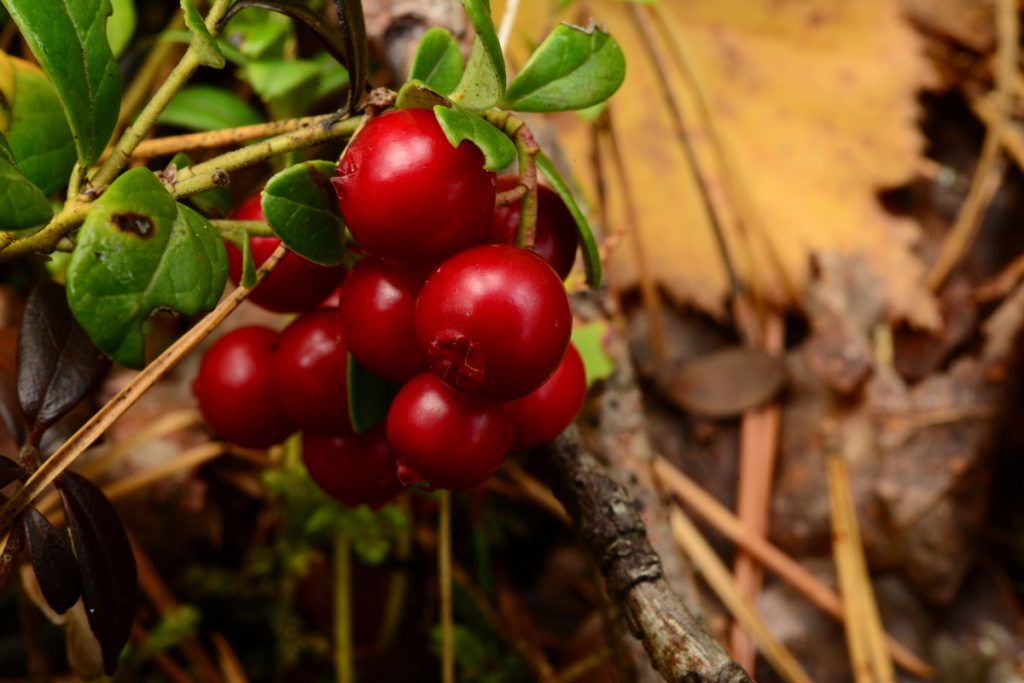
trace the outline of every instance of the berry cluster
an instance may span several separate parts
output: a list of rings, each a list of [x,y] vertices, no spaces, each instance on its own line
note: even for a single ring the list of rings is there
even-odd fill
[[[558,196],[543,187],[540,191],[534,251],[514,246],[519,227],[519,203],[495,207],[496,192],[515,188],[517,178],[498,178],[484,169],[482,152],[468,141],[453,148],[430,110],[396,110],[371,119],[348,147],[333,182],[344,221],[359,246],[360,260],[347,275],[297,259],[282,273],[285,261],[255,289],[250,299],[276,312],[312,309],[344,276],[335,305],[305,311],[279,335],[266,328],[244,327],[224,336],[207,352],[194,387],[202,412],[215,434],[242,445],[265,448],[297,429],[303,430],[303,455],[311,475],[324,490],[346,503],[382,503],[408,483],[425,482],[435,488],[460,489],[480,484],[498,468],[510,450],[530,449],[551,440],[575,418],[585,394],[583,363],[570,342],[572,318],[563,280],[573,265],[577,244],[574,221]],[[359,435],[352,430],[347,401],[346,353],[379,378],[401,385],[382,423]],[[277,245],[273,237],[253,249],[258,262]],[[261,218],[258,205],[247,203],[236,217]],[[232,276],[237,279],[241,261],[236,250],[232,260]]]

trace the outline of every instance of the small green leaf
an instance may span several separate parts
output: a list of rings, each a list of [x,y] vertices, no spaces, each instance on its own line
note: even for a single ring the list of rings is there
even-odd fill
[[[75,317],[100,349],[125,366],[139,369],[144,363],[144,325],[155,310],[171,309],[190,316],[211,309],[217,304],[227,278],[227,259],[222,239],[206,219],[175,200],[149,170],[137,167],[119,177],[94,204],[79,233],[66,276],[69,303]]]
[[[355,433],[363,433],[385,419],[391,403],[400,388],[398,384],[392,383],[377,377],[361,366],[351,354],[347,354],[347,374],[349,415]]]
[[[310,60],[290,59],[268,59],[250,62],[242,71],[242,76],[253,86],[253,90],[266,102],[281,97],[300,97],[312,99],[316,90],[314,82],[319,78],[321,71],[320,65]]]
[[[201,64],[219,69],[224,67],[226,63],[225,57],[219,48],[217,42],[210,33],[203,18],[191,0],[180,0],[186,26],[192,34],[191,44],[199,58]]]
[[[97,159],[108,141],[116,123],[120,102],[122,78],[107,41],[105,22],[111,11],[110,0],[2,0],[32,51],[54,86],[73,134],[80,164],[84,169]]]
[[[47,222],[52,216],[52,210],[46,195],[21,172],[6,138],[0,133],[0,230],[17,230],[31,227]]]
[[[115,58],[120,56],[129,44],[136,28],[137,18],[134,0],[112,0],[112,13],[107,22],[106,31],[111,50]]]
[[[614,371],[614,365],[604,346],[605,341],[609,333],[609,326],[606,320],[599,319],[586,323],[574,325],[571,337],[572,343],[576,348],[580,355],[584,365],[587,386],[589,387],[598,381],[609,378]]]
[[[262,208],[267,222],[288,248],[311,261],[323,265],[335,265],[342,262],[345,252],[344,225],[338,209],[337,198],[330,181],[336,171],[334,163],[325,161],[308,161],[291,167],[272,177],[262,192]]]
[[[506,80],[506,71],[501,47],[495,31],[487,0],[461,0],[476,34],[466,68],[456,88],[449,98],[461,107],[472,110],[484,110],[496,105],[502,98],[505,92]]]
[[[231,92],[216,87],[205,85],[196,85],[184,88],[170,101],[158,119],[159,123],[197,131],[215,130],[263,123],[263,117],[254,109]]]
[[[442,94],[450,93],[458,85],[464,66],[463,59],[457,43],[449,31],[442,28],[436,27],[430,29],[424,34],[418,47],[412,65],[409,79],[421,81],[433,90]]]
[[[403,84],[397,95],[395,105],[399,109],[431,109],[436,106],[451,107],[452,103],[443,96],[434,91],[418,80],[410,80]]]
[[[55,90],[38,67],[22,60],[8,57],[0,51],[0,74],[9,74],[6,85],[0,76],[0,127],[4,128],[11,148],[23,174],[48,196],[61,188],[67,181],[76,159],[74,140]],[[4,112],[3,99],[12,107],[9,112]],[[3,123],[5,113],[9,116]]]
[[[313,101],[316,102],[347,87],[349,83],[349,75],[347,69],[339,63],[326,51],[320,51],[313,56],[312,60],[319,66],[320,72]]]
[[[287,17],[265,10],[251,8],[232,17],[222,33],[229,43],[234,46],[248,59],[280,58],[284,56],[284,48],[288,40],[293,34],[293,24]]]
[[[497,172],[507,167],[516,157],[516,147],[507,136],[479,116],[459,109],[434,106],[434,112],[441,127],[452,146],[457,147],[463,140],[469,140],[481,150],[485,158],[484,169]]]
[[[544,153],[539,153],[536,158],[537,167],[563,201],[575,220],[579,236],[586,275],[586,282],[592,289],[600,286],[602,275],[602,269],[597,244],[586,219],[576,203],[566,183],[559,175],[550,159]]]
[[[587,28],[563,24],[557,27],[534,52],[510,86],[502,104],[503,108],[515,111],[536,112],[566,111],[586,108],[608,99],[621,85],[625,76],[625,58],[615,39],[592,22]]]

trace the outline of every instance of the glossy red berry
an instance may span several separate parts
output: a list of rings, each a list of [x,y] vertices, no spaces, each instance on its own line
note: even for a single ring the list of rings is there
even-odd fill
[[[481,483],[497,470],[506,457],[511,440],[511,423],[505,404],[467,395],[451,388],[432,373],[425,373],[410,380],[396,395],[387,415],[387,436],[398,457],[400,472],[407,482],[426,481],[434,488],[465,489]]]
[[[303,434],[303,459],[311,478],[329,495],[349,506],[365,504],[375,507],[385,504],[405,487],[398,479],[396,457],[386,437],[385,424],[380,424],[363,434],[351,434],[343,436],[327,437]]]
[[[309,310],[315,307],[337,287],[344,277],[346,272],[343,266],[321,266],[289,251],[275,268],[249,295],[248,300],[268,310],[276,312],[295,312]],[[260,266],[281,244],[277,237],[250,237],[250,244],[255,265]],[[246,199],[231,218],[237,220],[264,220],[259,193]],[[242,269],[242,254],[234,244],[226,241],[230,280],[237,285],[241,279]]]
[[[337,435],[351,432],[347,397],[346,346],[336,308],[319,308],[299,316],[282,332],[274,358],[273,371],[276,399],[286,415],[300,430],[321,435]]]
[[[570,344],[557,370],[544,385],[522,398],[508,404],[513,426],[512,450],[523,450],[535,448],[554,439],[571,424],[582,407],[586,392],[586,380],[583,362],[576,348]]]
[[[550,264],[563,281],[567,277],[573,266],[578,245],[577,227],[571,214],[560,197],[551,189],[543,185],[538,187],[538,209],[534,247],[535,252]],[[520,202],[494,208],[488,242],[515,245],[520,219]],[[497,191],[502,192],[513,188],[520,182],[516,176],[505,176],[497,178]]]
[[[442,263],[423,285],[416,307],[416,329],[418,340],[427,353],[432,369],[449,384],[462,390],[497,400],[511,400],[523,397],[542,385],[555,371],[569,343],[572,321],[568,298],[560,279],[545,261],[532,252],[506,245],[485,245],[463,251]]]
[[[201,413],[216,436],[245,447],[265,448],[279,442],[294,431],[294,427],[275,401],[275,391],[272,373],[273,356],[278,336],[274,330],[258,326],[248,326],[235,329],[217,340],[207,351],[202,360],[199,372],[192,386]]]
[[[426,356],[415,337],[415,307],[419,291],[431,269],[424,267],[407,266],[373,257],[365,257],[352,269],[341,289],[339,300],[340,321],[350,353],[367,369],[378,376],[391,381],[402,382],[427,369]]]
[[[371,254],[406,262],[435,263],[467,246],[484,242],[495,198],[494,175],[483,168],[484,158],[478,147],[467,141],[453,149],[431,110],[407,109],[388,112],[371,120],[355,138],[339,163],[338,176],[332,179],[346,225],[359,244]]]

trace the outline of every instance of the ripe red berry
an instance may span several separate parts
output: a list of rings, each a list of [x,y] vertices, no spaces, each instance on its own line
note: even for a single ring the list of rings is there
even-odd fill
[[[277,401],[288,418],[301,430],[321,435],[337,435],[351,432],[347,394],[346,348],[337,309],[319,308],[299,316],[282,332],[274,358],[273,373]]]
[[[574,219],[562,200],[554,191],[545,186],[538,186],[538,208],[534,247],[535,252],[550,264],[562,280],[567,277],[573,266],[578,245],[578,234]],[[494,208],[488,241],[501,244],[515,244],[520,221],[520,202]],[[505,176],[497,178],[497,191],[502,192],[513,188],[520,182],[516,176]]]
[[[570,344],[557,370],[546,383],[526,396],[508,404],[513,426],[512,450],[523,450],[535,448],[552,440],[570,425],[582,407],[586,392],[586,382],[583,362],[576,348]]]
[[[332,179],[338,198],[340,211],[349,230],[362,247],[374,255],[408,262],[435,263],[467,246],[484,241],[495,197],[494,175],[483,168],[484,158],[478,147],[467,141],[453,149],[431,110],[406,109],[388,112],[371,120],[355,138],[339,163],[338,176]]]
[[[431,373],[425,373],[410,380],[396,395],[387,415],[387,436],[398,457],[401,475],[407,483],[426,481],[434,488],[457,489],[469,488],[483,482],[499,467],[506,457],[511,439],[511,423],[505,404],[467,395],[453,389]]]
[[[346,272],[343,266],[321,266],[289,251],[275,268],[249,295],[248,300],[268,310],[276,312],[293,312],[309,310],[315,307],[337,287],[344,277]],[[250,237],[250,244],[255,265],[259,268],[281,243],[277,237]],[[246,199],[231,218],[237,220],[265,220],[258,193]],[[242,254],[234,244],[226,241],[230,280],[237,285],[241,279],[242,269]]]
[[[420,289],[431,269],[424,267],[410,267],[369,256],[363,258],[351,271],[342,286],[339,298],[339,311],[341,324],[349,350],[364,367],[381,378],[401,383],[427,369],[426,356],[416,340],[414,319],[416,300]]]
[[[555,371],[569,343],[572,321],[568,298],[561,281],[548,264],[533,252],[504,245],[484,245],[463,251],[442,263],[423,285],[416,307],[416,329],[418,340],[427,353],[432,369],[453,387],[496,400],[511,400],[523,397],[542,385]]]
[[[311,477],[327,494],[349,506],[364,504],[376,507],[386,503],[404,488],[397,476],[397,467],[395,455],[386,437],[384,424],[380,424],[363,434],[351,434],[343,436],[327,437],[303,434],[303,460]]]
[[[201,413],[215,435],[242,446],[257,448],[265,448],[281,441],[293,431],[294,427],[276,402],[272,371],[273,355],[278,336],[276,332],[268,328],[257,326],[248,326],[235,329],[217,340],[207,351],[202,360],[199,372],[192,385]]]

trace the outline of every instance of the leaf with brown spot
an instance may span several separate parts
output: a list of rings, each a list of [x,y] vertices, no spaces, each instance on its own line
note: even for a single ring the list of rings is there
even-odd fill
[[[786,376],[782,361],[760,350],[742,347],[736,347],[706,354],[686,363],[669,381],[667,391],[670,399],[682,409],[696,415],[713,418],[721,418],[737,416],[750,409],[762,405],[778,393],[785,383]]]

